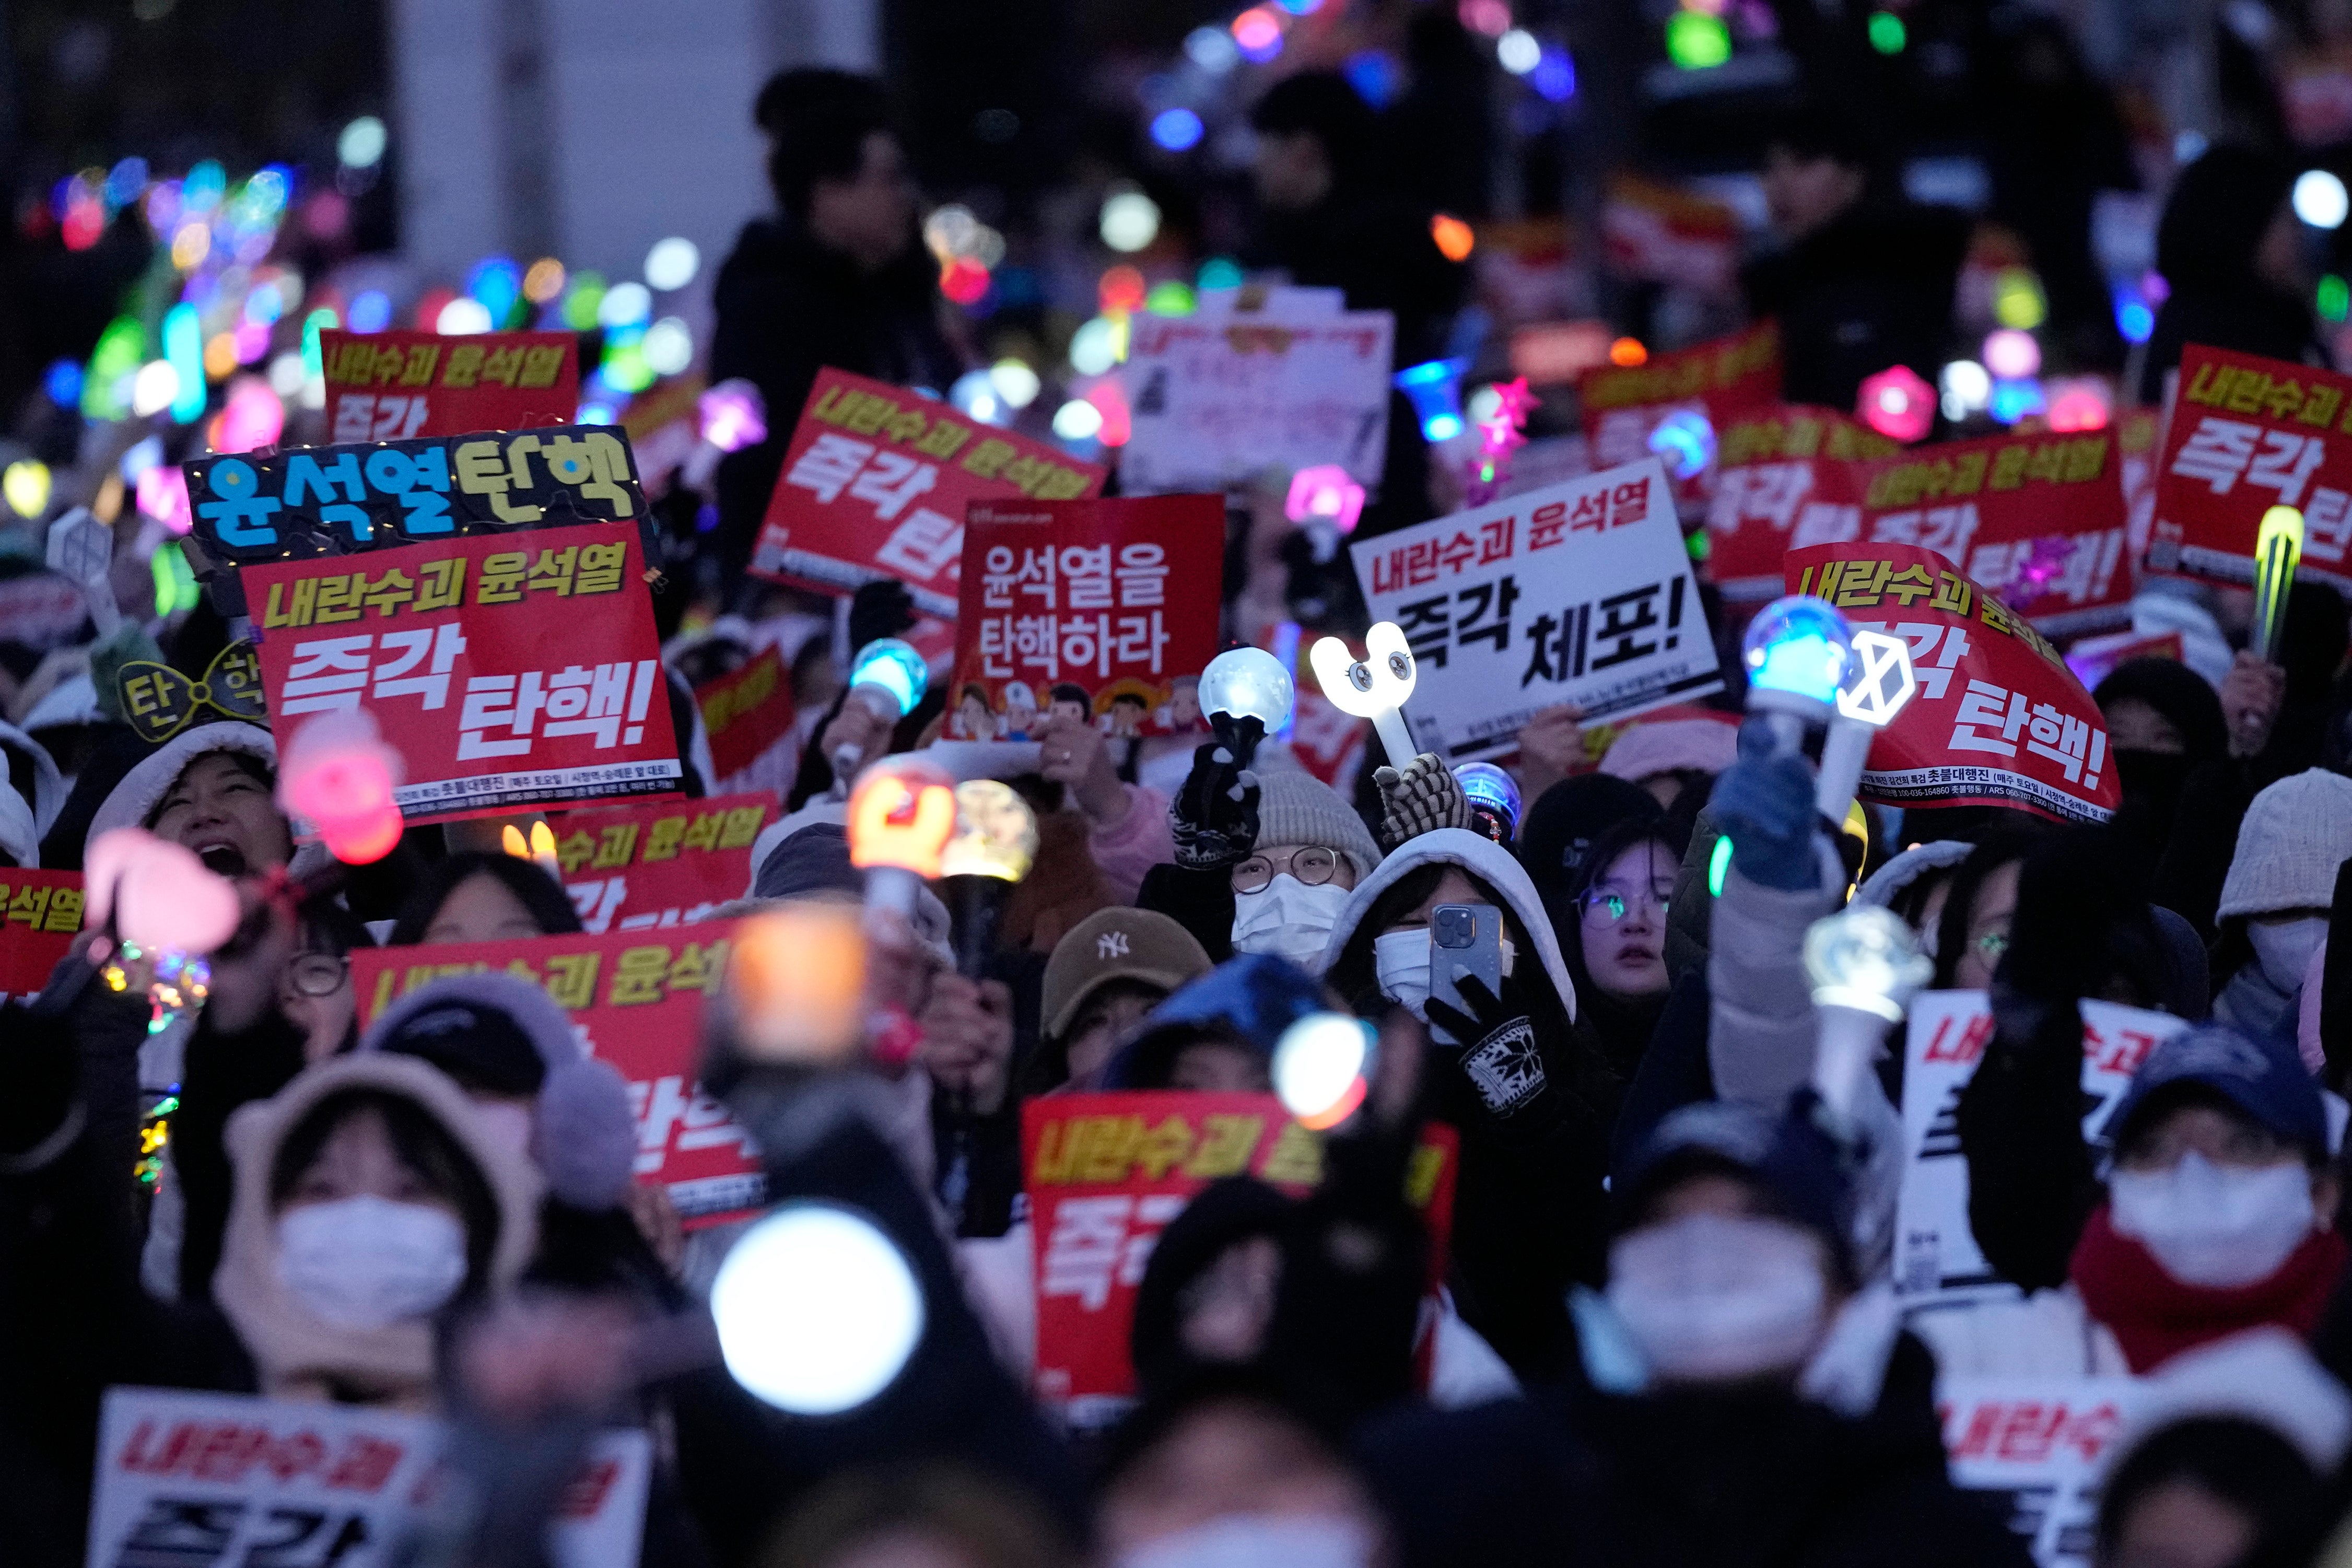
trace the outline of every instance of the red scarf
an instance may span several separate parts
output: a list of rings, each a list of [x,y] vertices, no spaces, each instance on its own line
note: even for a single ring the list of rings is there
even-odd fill
[[[2217,1288],[2187,1284],[2168,1274],[2143,1244],[2113,1229],[2107,1206],[2102,1204],[2087,1223],[2071,1259],[2070,1275],[2092,1317],[2113,1331],[2134,1373],[2144,1373],[2184,1351],[2259,1325],[2281,1325],[2306,1341],[2313,1335],[2347,1262],[2347,1243],[2334,1228],[2314,1231],[2271,1276],[2241,1287]]]

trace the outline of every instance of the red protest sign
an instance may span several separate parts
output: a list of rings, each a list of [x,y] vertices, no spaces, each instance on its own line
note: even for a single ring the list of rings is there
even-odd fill
[[[1273,1095],[1151,1091],[1044,1097],[1023,1107],[1023,1167],[1034,1229],[1033,1286],[1037,1311],[1036,1388],[1040,1395],[1067,1406],[1074,1423],[1089,1426],[1127,1404],[1135,1391],[1129,1344],[1136,1295],[1158,1236],[1197,1192],[1220,1177],[1249,1173],[1297,1196],[1316,1187],[1322,1174],[1321,1139],[1290,1117]],[[1407,1165],[1406,1196],[1430,1217],[1433,1269],[1442,1271],[1454,1184],[1457,1140],[1450,1128],[1432,1125]]]
[[[395,796],[411,823],[635,795],[673,793],[681,773],[636,526],[622,522],[467,537],[342,556],[248,563],[240,569],[257,632],[268,710],[278,723],[304,713],[366,705],[406,766]]]
[[[758,793],[686,802],[677,800],[562,814],[551,821],[565,887],[587,931],[597,932],[672,927],[706,920],[716,906],[743,896],[751,882],[751,847],[777,806],[774,795]]]
[[[779,647],[771,644],[737,669],[695,689],[695,699],[708,735],[713,766],[719,778],[730,778],[792,731],[795,716],[791,684]]]
[[[2127,560],[2122,451],[2113,431],[1941,443],[1865,464],[1853,478],[1854,505],[1817,526],[1798,529],[1792,543],[1805,545],[1848,540],[1916,545],[1933,550],[2047,635],[2065,636],[2126,622],[2134,579]]]
[[[81,927],[83,912],[82,874],[76,872],[26,868],[0,868],[0,996],[34,994],[41,992]]]
[[[2183,353],[2176,398],[2156,466],[2154,521],[2147,556],[2148,568],[2242,584],[2252,583],[2257,532],[2263,512],[2275,504],[2302,509],[2305,529],[2299,573],[2352,593],[2347,550],[2352,543],[2352,376],[2191,343]]]
[[[1021,496],[1049,501],[1098,494],[1106,471],[1067,458],[1056,448],[970,419],[945,403],[829,367],[820,372],[793,434],[751,563],[752,575],[845,594],[869,581],[893,577],[907,584],[919,608],[943,618],[955,615],[967,506],[974,500]]]
[[[1832,409],[1800,405],[1780,405],[1740,416],[1718,430],[1717,467],[1706,518],[1708,538],[1707,574],[1728,600],[1764,602],[1781,592],[1781,560],[1794,537],[1832,524],[1839,507],[1853,502],[1852,461],[1892,455],[1900,446]]]
[[[331,442],[356,443],[572,424],[579,409],[578,337],[570,331],[501,331],[453,337],[418,331],[393,331],[364,334],[331,329],[320,333]]]
[[[1739,413],[1766,407],[1780,402],[1781,366],[1778,324],[1767,321],[1747,331],[1650,358],[1639,366],[1599,366],[1580,376],[1577,386],[1595,468],[1605,468],[1650,456],[1649,437],[1662,419],[1679,409],[1703,414],[1718,435]]]
[[[1217,650],[1223,520],[1223,499],[1212,494],[1034,503],[977,501],[967,514],[967,554],[976,568],[962,580],[950,736],[981,740],[1019,737],[1036,713],[1055,710],[1095,720],[1113,735],[1173,732],[1178,677],[1195,677]]]
[[[705,999],[723,982],[734,923],[701,923],[651,941],[642,932],[580,933],[499,942],[359,950],[352,954],[353,984],[363,1029],[396,998],[440,976],[496,970],[541,984],[568,1012],[588,1053],[613,1065],[628,1082],[631,1106],[637,1121],[636,1175],[661,1183],[690,1231],[738,1217],[761,1205],[765,1185],[755,1146],[724,1105],[703,1093],[697,1079]]]
[[[1819,595],[1839,608],[1853,626],[1900,636],[1908,643],[1918,689],[1874,740],[1860,786],[1864,798],[1896,806],[1999,805],[2021,808],[2060,820],[2105,821],[2121,802],[2103,715],[2053,647],[2026,622],[1931,550],[1910,544],[1850,542],[1793,549],[1786,558],[1787,593]]]

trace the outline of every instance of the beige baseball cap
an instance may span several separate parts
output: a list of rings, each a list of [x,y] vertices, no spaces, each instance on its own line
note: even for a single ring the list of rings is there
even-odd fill
[[[1057,942],[1046,964],[1042,984],[1043,1034],[1049,1041],[1065,1036],[1087,998],[1103,985],[1120,980],[1146,983],[1171,991],[1213,967],[1201,943],[1175,920],[1155,911],[1121,906],[1100,910],[1073,928]]]

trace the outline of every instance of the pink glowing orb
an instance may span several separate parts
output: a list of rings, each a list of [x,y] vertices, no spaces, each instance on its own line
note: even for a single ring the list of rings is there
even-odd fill
[[[1867,377],[1861,383],[1857,401],[1857,416],[1874,430],[1895,440],[1909,443],[1923,439],[1932,428],[1937,410],[1937,395],[1932,386],[1906,365],[1896,364]]]
[[[367,864],[388,854],[400,837],[403,823],[394,791],[403,769],[399,753],[382,741],[373,718],[364,708],[320,713],[294,733],[281,755],[278,799],[289,814],[309,822],[336,858],[347,864]]]
[[[1286,515],[1296,523],[1319,518],[1331,521],[1342,534],[1353,531],[1365,501],[1365,490],[1339,465],[1319,465],[1297,470],[1292,479],[1286,500]]]
[[[227,942],[240,923],[241,910],[236,889],[229,881],[205,868],[192,850],[135,826],[110,830],[93,842],[85,859],[86,927],[101,927],[111,916],[114,929],[123,940],[148,951],[208,954]]]
[[[734,378],[714,384],[697,400],[702,438],[723,452],[733,452],[765,440],[767,434],[763,396],[755,384],[744,378]]]

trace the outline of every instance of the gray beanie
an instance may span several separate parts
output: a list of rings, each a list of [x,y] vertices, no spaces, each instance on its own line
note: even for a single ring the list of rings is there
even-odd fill
[[[2217,911],[2217,918],[2270,913],[2292,909],[2330,909],[2338,866],[2352,854],[2352,780],[2322,769],[2315,769],[2277,781],[2256,795],[2243,817]]]
[[[1362,819],[1336,791],[1299,768],[1260,771],[1259,827],[1256,841],[1259,846],[1317,845],[1330,848],[1350,860],[1358,879],[1369,876],[1383,856]]]

